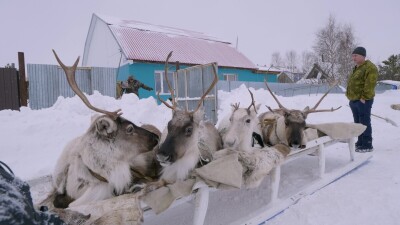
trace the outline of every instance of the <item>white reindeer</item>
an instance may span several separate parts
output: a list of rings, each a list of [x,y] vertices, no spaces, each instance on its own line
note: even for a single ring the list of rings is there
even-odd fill
[[[153,174],[156,179],[158,175],[157,168],[154,163],[154,152],[152,157],[151,154],[154,147],[158,146],[159,136],[159,131],[153,126],[147,125],[147,129],[137,126],[130,121],[123,118],[120,111],[110,112],[92,106],[86,97],[79,89],[75,80],[75,72],[79,60],[79,56],[72,68],[64,65],[53,50],[57,60],[66,73],[67,79],[71,87],[74,91],[83,101],[88,107],[95,111],[105,114],[92,118],[92,122],[88,130],[82,135],[70,141],[66,146],[57,162],[53,175],[53,185],[55,188],[55,194],[53,203],[55,207],[63,208],[76,206],[99,200],[102,200],[131,191],[133,181]]]
[[[222,138],[224,148],[237,149],[241,151],[251,151],[253,143],[253,133],[260,134],[261,132],[257,115],[257,111],[260,107],[259,103],[256,107],[254,100],[253,93],[249,90],[251,97],[251,103],[249,107],[245,108],[239,108],[239,103],[232,104],[232,112],[229,116],[229,118],[224,118],[220,124],[218,129]]]

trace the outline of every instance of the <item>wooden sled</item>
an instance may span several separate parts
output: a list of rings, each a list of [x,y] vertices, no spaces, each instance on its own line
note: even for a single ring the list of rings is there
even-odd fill
[[[278,193],[280,188],[281,170],[281,165],[276,167],[272,172],[270,177],[271,181],[271,188],[270,197],[271,201],[265,207],[261,208],[257,211],[250,213],[249,216],[233,223],[231,225],[245,224],[247,225],[260,224],[265,222],[272,218],[286,209],[290,206],[297,203],[300,199],[315,192],[340,178],[362,165],[373,157],[371,153],[358,154],[355,158],[355,145],[354,138],[343,140],[333,139],[328,136],[324,136],[307,143],[307,148],[299,151],[292,152],[284,163],[285,164],[292,161],[313,153],[317,153],[319,169],[319,178],[297,193],[284,199],[278,199]],[[347,142],[348,144],[350,160],[348,164],[330,173],[325,173],[326,164],[325,148],[338,142]]]
[[[300,199],[315,192],[342,177],[363,164],[372,158],[372,154],[368,153],[359,154],[355,155],[355,145],[354,138],[346,139],[333,139],[328,136],[324,136],[307,143],[307,148],[292,152],[283,164],[276,167],[270,174],[270,184],[265,191],[265,195],[269,195],[270,201],[265,205],[249,213],[244,217],[242,217],[238,220],[227,223],[233,225],[245,225],[262,224],[272,218],[286,209],[290,206],[297,203]],[[305,157],[310,157],[309,154],[316,154],[315,158],[318,162],[318,177],[313,181],[294,194],[280,198],[278,196],[281,184],[281,167],[286,164]],[[199,225],[206,224],[205,222],[210,195],[220,190],[204,186],[199,188],[197,192],[187,197],[175,201],[167,211],[180,210],[175,208],[186,202],[194,202],[193,225]],[[328,173],[326,171],[326,147],[339,143],[347,143],[349,154],[349,162],[343,166]],[[151,209],[145,208],[144,225],[148,224],[146,222],[149,217],[158,216],[151,212]],[[149,224],[154,224],[150,222]]]
[[[356,168],[362,165],[372,158],[372,153],[366,153],[355,155],[355,149],[354,138],[346,139],[333,139],[328,136],[324,136],[307,143],[307,148],[292,152],[284,162],[271,171],[269,185],[266,187],[259,187],[255,189],[265,188],[262,192],[269,196],[269,202],[256,210],[246,214],[245,216],[226,223],[234,225],[244,224],[248,225],[261,224],[267,221],[297,202],[302,198],[315,192],[345,175]],[[307,157],[311,154],[317,155],[313,157],[318,161],[318,177],[295,193],[288,196],[278,197],[281,187],[281,167],[291,162]],[[207,215],[207,210],[209,205],[210,195],[220,192],[220,190],[203,185],[197,189],[197,192],[177,200],[164,212],[167,214],[175,210],[179,210],[179,206],[188,203],[194,203],[193,208],[193,215],[190,215],[194,225],[200,225],[205,224],[205,220]],[[326,147],[339,143],[347,143],[349,154],[349,162],[343,166],[327,173],[326,170]],[[37,192],[47,192],[51,183],[51,177],[47,176],[29,182],[33,190],[33,199],[38,197],[34,195],[43,195]],[[159,217],[161,214],[157,215],[146,205],[142,202],[142,208],[144,212],[144,225],[153,223],[145,223],[150,219]],[[169,215],[164,215],[167,220]],[[168,221],[163,221],[168,225]],[[245,190],[237,190],[242,192]]]

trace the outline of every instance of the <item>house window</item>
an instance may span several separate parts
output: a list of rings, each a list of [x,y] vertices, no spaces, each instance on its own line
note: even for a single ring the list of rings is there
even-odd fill
[[[229,81],[237,81],[237,74],[223,74],[224,80]]]
[[[167,82],[164,75],[164,71],[155,71],[155,87],[156,93],[160,92],[160,95],[165,94],[170,94],[170,91],[169,91]],[[168,80],[171,84],[173,89],[175,89],[175,84],[174,79],[173,72],[168,72]]]

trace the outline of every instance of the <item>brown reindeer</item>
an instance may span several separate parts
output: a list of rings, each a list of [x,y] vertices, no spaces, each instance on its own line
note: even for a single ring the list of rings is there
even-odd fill
[[[167,76],[166,79],[171,95],[172,101],[172,105],[162,100],[158,93],[158,97],[161,102],[173,111],[173,117],[168,123],[167,128],[168,132],[163,142],[157,152],[157,159],[163,167],[161,176],[161,180],[169,183],[185,179],[192,170],[199,164],[210,161],[214,152],[222,147],[221,139],[215,126],[209,122],[204,121],[204,112],[201,108],[202,102],[206,96],[211,91],[218,81],[218,77],[216,71],[215,66],[213,66],[214,80],[208,89],[201,98],[195,110],[189,111],[179,109],[175,100],[175,95]],[[172,54],[170,51],[165,64],[165,74],[168,74],[168,61]]]
[[[102,200],[131,191],[132,185],[140,181],[152,181],[157,179],[159,174],[159,165],[155,160],[155,153],[153,149],[158,146],[160,136],[160,132],[154,126],[148,125],[138,126],[121,116],[121,109],[111,112],[94,107],[78,87],[75,80],[75,73],[79,60],[79,56],[72,67],[65,66],[53,50],[55,56],[58,62],[65,72],[68,82],[72,89],[90,109],[91,109],[104,115],[94,117],[88,130],[82,135],[74,139],[67,144],[57,162],[53,176],[53,185],[55,189],[53,205],[56,207],[64,208],[70,206],[77,206],[98,200]]]
[[[275,96],[266,82],[265,83],[268,90],[277,103],[280,108],[274,110],[267,106],[271,112],[266,112],[260,115],[259,118],[262,128],[262,133],[263,139],[265,144],[271,146],[279,143],[283,143],[295,148],[305,148],[306,141],[304,138],[304,131],[306,127],[306,119],[309,113],[324,112],[332,112],[338,110],[341,106],[337,108],[325,109],[321,110],[317,110],[317,108],[321,102],[331,90],[335,86],[337,85],[338,81],[336,81],[321,98],[316,104],[315,106],[310,109],[308,106],[303,110],[289,109],[285,108],[279,101],[276,96]]]

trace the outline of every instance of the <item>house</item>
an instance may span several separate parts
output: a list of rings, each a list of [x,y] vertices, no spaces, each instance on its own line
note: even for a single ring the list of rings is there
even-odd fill
[[[317,63],[315,63],[308,73],[305,74],[303,78],[300,79],[297,83],[298,83],[317,84],[329,82],[330,78],[326,71]]]
[[[281,74],[281,70],[279,68],[272,66],[268,67],[265,65],[257,65],[257,70],[254,72],[258,74],[263,74],[268,82],[277,82],[277,79],[280,72]]]
[[[179,68],[181,69],[195,65],[212,63],[215,62],[218,64],[218,76],[220,80],[243,81],[258,81],[262,82],[265,78],[273,82],[273,77],[268,77],[267,74],[257,72],[257,67],[243,54],[233,47],[230,42],[198,32],[176,28],[151,24],[130,20],[126,20],[93,14],[85,45],[82,66],[114,67],[119,68],[117,77],[117,81],[125,81],[130,74],[132,74],[143,83],[155,89],[152,91],[147,91],[140,89],[139,93],[140,97],[156,96],[157,91],[162,95],[170,95],[165,83],[164,66],[166,58],[169,52],[173,50],[173,54],[170,60],[170,71],[174,71]]]

